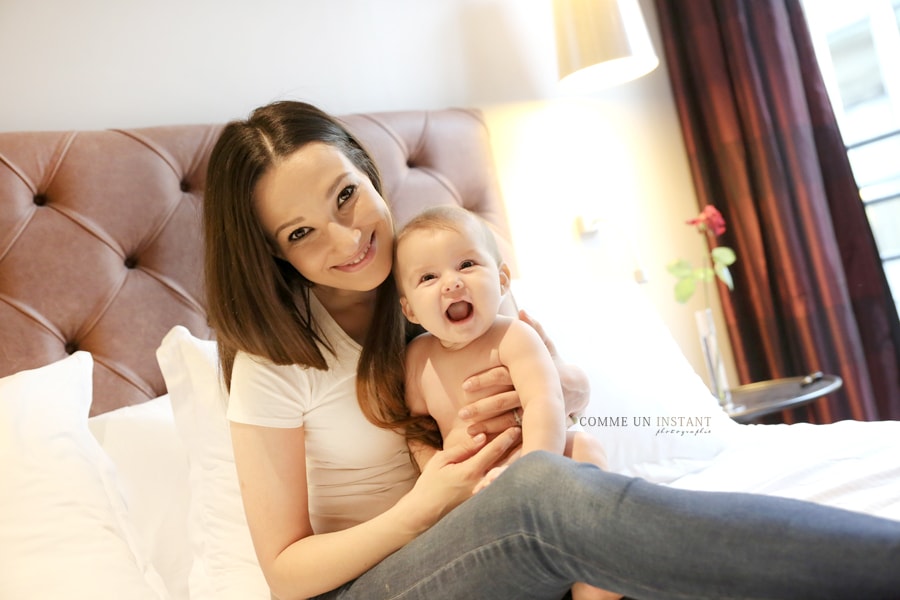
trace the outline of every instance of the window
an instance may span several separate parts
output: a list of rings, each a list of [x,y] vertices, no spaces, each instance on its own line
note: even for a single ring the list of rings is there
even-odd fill
[[[803,0],[804,7],[821,69],[847,150],[854,176],[872,228],[894,300],[900,311],[900,0]]]

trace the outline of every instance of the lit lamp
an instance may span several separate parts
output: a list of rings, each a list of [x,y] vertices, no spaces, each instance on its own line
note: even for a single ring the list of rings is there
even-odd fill
[[[639,5],[638,0],[554,0],[554,14],[560,84],[566,89],[582,92],[601,89],[630,81],[649,73],[659,64]]]

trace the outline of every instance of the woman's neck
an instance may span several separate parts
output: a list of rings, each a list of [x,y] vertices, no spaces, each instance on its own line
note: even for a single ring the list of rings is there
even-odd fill
[[[353,291],[317,286],[312,290],[319,301],[337,323],[353,340],[362,345],[374,317],[377,289],[365,292]]]

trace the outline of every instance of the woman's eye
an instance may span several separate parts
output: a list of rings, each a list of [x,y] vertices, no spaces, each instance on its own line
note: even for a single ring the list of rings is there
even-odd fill
[[[337,200],[338,207],[342,206],[354,196],[357,186],[355,185],[349,185],[342,189],[339,193]]]
[[[288,236],[288,242],[294,242],[298,241],[302,239],[308,235],[312,228],[306,227],[301,227],[290,232]]]

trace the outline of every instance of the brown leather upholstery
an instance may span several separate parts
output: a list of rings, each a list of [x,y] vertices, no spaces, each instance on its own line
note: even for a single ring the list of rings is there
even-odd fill
[[[93,415],[148,400],[166,392],[154,353],[170,327],[180,323],[202,338],[212,336],[205,319],[201,282],[202,246],[199,220],[207,159],[220,125],[162,127],[113,131],[0,133],[0,376],[47,364],[78,350],[90,351],[95,359]],[[501,234],[506,255],[512,260],[505,213],[494,171],[486,127],[476,111],[450,110],[350,115],[343,119],[371,151],[382,172],[386,196],[400,224],[423,207],[444,203],[457,203],[485,217]]]

